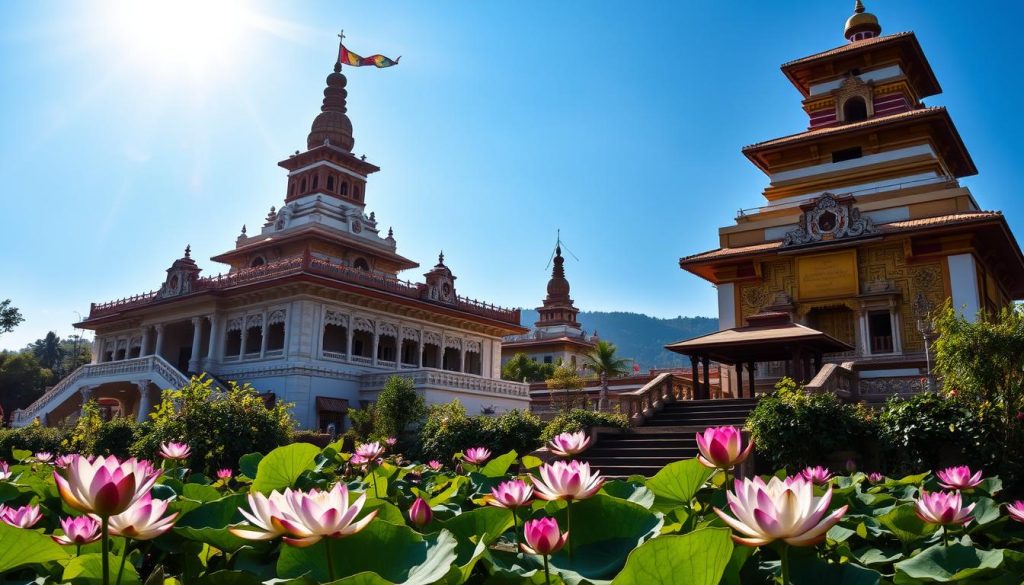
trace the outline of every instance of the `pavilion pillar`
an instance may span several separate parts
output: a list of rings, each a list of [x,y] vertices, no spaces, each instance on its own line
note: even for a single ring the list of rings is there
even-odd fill
[[[202,330],[202,317],[192,317],[193,333],[192,344],[190,358],[188,364],[188,369],[191,373],[195,373],[199,371],[200,355],[200,349]]]
[[[138,412],[136,418],[137,422],[144,422],[146,419],[152,406],[151,403],[149,388],[150,380],[144,379],[135,382],[140,395]]]
[[[347,338],[346,341],[346,360],[350,362],[352,361],[353,346],[353,342],[354,332],[351,326],[346,327]],[[348,324],[351,325],[351,322]]]
[[[422,340],[423,336],[421,331],[420,333],[420,339],[417,343],[418,357],[417,365],[418,363],[418,368],[423,368],[423,363],[424,345]]]
[[[93,347],[93,363],[103,363],[103,356],[105,348],[104,346],[105,342],[102,337],[97,334],[94,336]]]
[[[378,357],[379,345],[380,337],[376,329],[373,334],[372,353],[372,365],[376,367],[378,364]]]
[[[690,355],[691,367],[692,389],[693,395],[693,399],[698,399],[700,395],[700,382],[698,372],[698,358],[694,355]]]
[[[268,342],[268,334],[267,336],[268,328],[267,320],[268,316],[265,310],[262,315],[261,324],[261,336],[260,359],[264,359],[266,351]]]
[[[156,331],[156,338],[154,351],[154,355],[162,357],[163,348],[164,342],[164,324],[156,324],[154,327]]]
[[[703,391],[703,398],[708,400],[711,396],[711,387],[709,365],[709,357],[705,356],[703,358],[703,376],[704,380]]]
[[[820,373],[823,363],[823,356],[821,352],[816,352],[813,357],[814,369],[814,373],[816,376],[819,371]]]
[[[459,372],[465,372],[465,355],[466,357],[465,343],[463,342],[460,347],[460,353]]]
[[[210,369],[210,365],[217,361],[217,357],[218,349],[221,343],[220,336],[219,318],[216,313],[215,313],[208,316],[210,324],[210,332],[208,349],[206,359],[207,365],[207,369]]]
[[[144,357],[148,355],[148,350],[150,335],[150,326],[144,326],[142,330],[140,349],[139,357]]]
[[[755,379],[756,363],[752,361],[747,364],[748,383],[749,389],[749,398],[754,398],[756,390]]]
[[[744,366],[742,360],[736,364],[736,371],[737,391],[736,398],[743,398],[744,391],[743,386],[743,368]]]

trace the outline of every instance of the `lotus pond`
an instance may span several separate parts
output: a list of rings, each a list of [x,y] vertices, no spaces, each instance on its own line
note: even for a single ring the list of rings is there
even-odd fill
[[[361,445],[354,453],[343,452],[339,443],[322,448],[302,442],[242,457],[237,466],[208,477],[182,467],[188,446],[165,444],[159,464],[108,457],[55,456],[16,451],[0,473],[0,583],[292,584],[331,583],[359,585],[493,583],[643,584],[836,583],[852,584],[975,583],[1020,585],[1024,578],[1024,502],[1002,501],[1000,480],[957,468],[899,478],[860,473],[838,476],[818,467],[796,475],[734,479],[732,467],[750,451],[739,449],[739,432],[709,430],[701,440],[702,457],[670,464],[653,477],[609,478],[570,458],[587,444],[565,437],[551,448],[566,457],[549,463],[513,452],[493,456],[485,449],[467,449],[452,462],[413,463],[389,452],[386,444]]]

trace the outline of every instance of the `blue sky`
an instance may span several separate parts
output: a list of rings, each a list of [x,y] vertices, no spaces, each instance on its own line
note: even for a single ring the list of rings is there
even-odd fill
[[[371,2],[207,3],[7,2],[0,9],[0,169],[4,222],[0,235],[4,258],[0,295],[22,309],[27,322],[0,339],[0,348],[18,348],[54,329],[63,336],[90,304],[157,288],[167,268],[188,243],[208,275],[221,271],[208,257],[231,248],[242,224],[259,226],[269,207],[284,200],[285,173],[275,163],[303,146],[335,56],[338,29],[344,28],[351,51],[403,57],[398,68],[346,70],[357,152],[382,167],[366,191],[367,209],[395,230],[400,252],[424,266],[402,276],[418,281],[443,247],[461,294],[508,306],[538,306],[543,296],[556,229],[579,259],[565,265],[578,307],[591,310],[626,310],[662,316],[717,314],[713,287],[677,268],[678,257],[717,247],[717,227],[731,223],[737,209],[758,205],[767,179],[739,153],[743,145],[805,129],[799,94],[777,69],[781,63],[842,44],[842,24],[852,11],[852,1],[707,2],[536,2]],[[926,101],[948,107],[981,172],[965,181],[984,208],[1004,210],[1016,231],[1024,227],[1018,186],[1021,74],[1017,38],[1024,11],[1019,3],[870,0],[867,8],[878,15],[886,33],[914,29],[946,93]]]

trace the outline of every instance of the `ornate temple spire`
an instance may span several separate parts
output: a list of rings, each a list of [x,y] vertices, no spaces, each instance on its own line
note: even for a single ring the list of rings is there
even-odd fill
[[[865,11],[865,8],[861,0],[856,0],[854,14],[846,21],[844,31],[844,36],[851,42],[862,40],[879,36],[881,33],[881,27],[876,16]]]
[[[577,321],[578,310],[575,306],[570,296],[570,285],[565,276],[564,265],[564,259],[562,255],[560,237],[556,244],[551,277],[547,285],[547,295],[543,302],[543,306],[538,308],[539,321],[535,324],[539,327],[562,325],[574,328],[581,327]]]
[[[321,112],[315,119],[307,139],[307,146],[309,150],[328,143],[350,152],[354,145],[351,122],[346,113],[347,79],[341,72],[341,62],[336,62],[333,72],[327,76]]]

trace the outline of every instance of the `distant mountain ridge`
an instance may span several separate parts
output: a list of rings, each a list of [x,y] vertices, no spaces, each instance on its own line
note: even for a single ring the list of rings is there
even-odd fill
[[[581,311],[578,319],[587,333],[597,332],[598,336],[615,344],[621,357],[634,359],[644,372],[650,368],[673,367],[685,366],[684,357],[664,349],[665,344],[709,333],[718,330],[717,318],[699,317],[679,317],[664,319],[637,313],[624,312]],[[537,311],[530,309],[521,309],[521,323],[526,327],[532,327],[539,317]]]

